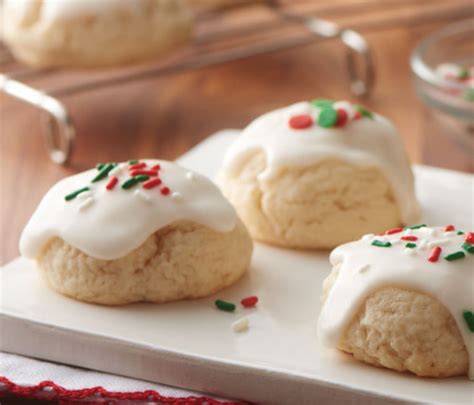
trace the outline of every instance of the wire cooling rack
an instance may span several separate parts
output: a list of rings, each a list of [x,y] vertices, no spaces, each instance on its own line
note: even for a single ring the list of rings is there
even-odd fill
[[[30,69],[16,63],[5,47],[0,48],[0,91],[35,107],[41,112],[44,138],[50,159],[57,164],[65,164],[71,157],[75,135],[75,128],[69,112],[60,100],[64,97],[106,87],[115,86],[134,81],[149,79],[228,62],[325,40],[339,41],[344,54],[350,92],[361,97],[368,96],[374,84],[374,67],[368,43],[359,32],[424,23],[439,20],[463,18],[472,13],[472,0],[333,0],[329,3],[310,0],[229,0],[226,6],[215,10],[197,10],[195,31],[189,45],[167,58],[158,62],[123,68],[101,70],[77,71],[54,69]],[[57,87],[41,88],[35,86],[35,80],[53,76]]]

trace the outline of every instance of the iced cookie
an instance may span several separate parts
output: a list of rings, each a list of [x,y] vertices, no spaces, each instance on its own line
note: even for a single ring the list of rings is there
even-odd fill
[[[20,242],[20,252],[27,257],[36,259],[44,278],[53,289],[65,295],[84,301],[113,305],[142,301],[163,302],[207,296],[234,283],[248,270],[253,245],[244,225],[238,218],[233,208],[210,180],[171,162],[156,160],[141,160],[117,164],[113,163],[101,164],[96,168],[65,179],[56,184],[45,196],[23,232]]]
[[[452,226],[429,228],[423,224],[403,229],[393,229],[382,235],[366,235],[361,240],[340,246],[331,253],[330,261],[334,269],[324,282],[322,299],[323,303],[318,326],[319,336],[324,344],[352,354],[357,359],[376,366],[380,366],[399,371],[408,371],[419,376],[440,377],[468,375],[474,380],[474,233],[459,231]]]
[[[219,183],[223,192],[233,204],[254,239],[272,244],[297,248],[332,248],[371,232],[377,233],[389,228],[415,222],[418,215],[418,207],[414,191],[414,181],[409,163],[398,133],[391,123],[384,118],[360,106],[343,101],[315,100],[311,102],[302,102],[264,114],[252,122],[229,149],[226,155],[219,179]]]
[[[184,0],[11,0],[4,0],[4,11],[3,38],[17,59],[30,65],[42,67],[60,66],[65,67],[95,67],[117,65],[136,62],[160,56],[187,40],[191,32],[192,18]]]

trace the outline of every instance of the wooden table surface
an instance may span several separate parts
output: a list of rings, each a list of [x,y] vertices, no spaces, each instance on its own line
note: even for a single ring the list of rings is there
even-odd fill
[[[0,162],[0,211],[1,223],[0,262],[4,264],[18,255],[18,239],[25,224],[43,195],[54,182],[66,176],[93,166],[96,162],[146,157],[174,159],[213,132],[225,128],[241,128],[253,118],[266,111],[295,101],[322,97],[360,101],[349,94],[341,47],[333,41],[328,41],[181,74],[170,77],[87,93],[63,99],[71,111],[78,130],[76,148],[71,164],[67,167],[57,166],[48,160],[41,135],[37,111],[6,96],[0,96]],[[422,162],[460,170],[472,170],[472,161],[442,138],[431,143],[427,124],[429,120],[413,90],[409,64],[410,53],[418,40],[444,23],[437,22],[421,25],[370,32],[365,35],[374,51],[377,71],[377,81],[374,93],[365,103],[368,107],[390,118],[399,128],[412,162]]]

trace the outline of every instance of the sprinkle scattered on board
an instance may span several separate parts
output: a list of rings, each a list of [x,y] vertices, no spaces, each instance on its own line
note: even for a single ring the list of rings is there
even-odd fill
[[[474,333],[474,314],[472,311],[468,310],[464,310],[463,313],[463,317],[467,325],[467,326],[471,333]]]
[[[231,327],[234,332],[239,333],[247,331],[249,328],[249,320],[247,317],[243,317],[232,323]]]
[[[215,305],[219,310],[227,312],[231,312],[235,311],[236,307],[233,303],[218,299],[218,300],[215,301]]]
[[[246,316],[233,322],[231,325],[232,330],[237,333],[243,332],[249,330],[249,320]],[[236,308],[235,304],[231,302],[218,299],[213,302],[218,309],[225,312],[235,312]],[[244,308],[254,308],[259,300],[257,296],[247,296],[249,297],[242,298],[240,302]]]
[[[257,296],[248,296],[250,297],[246,297],[241,300],[241,305],[246,308],[250,308],[255,307],[259,300]]]
[[[179,202],[180,200],[181,202],[183,198],[182,196],[179,192],[173,192],[171,196],[172,199]]]

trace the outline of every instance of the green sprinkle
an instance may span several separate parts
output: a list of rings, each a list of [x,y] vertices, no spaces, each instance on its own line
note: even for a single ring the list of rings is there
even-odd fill
[[[137,176],[135,177],[133,177],[124,182],[121,186],[122,189],[129,189],[133,187],[139,183],[139,182],[136,177],[139,177]]]
[[[458,251],[453,253],[452,253],[445,256],[444,257],[445,260],[449,261],[453,261],[461,259],[465,257],[465,253],[462,251]]]
[[[468,70],[464,68],[460,71],[459,78],[464,79],[469,78],[470,76],[470,74]]]
[[[147,175],[137,175],[139,176],[135,176],[132,178],[136,179],[137,182],[143,182],[149,179],[151,177]]]
[[[311,101],[311,104],[316,107],[321,108],[325,108],[332,107],[333,103],[335,103],[331,100],[327,99],[316,99]]]
[[[457,235],[461,235],[465,233],[462,231],[457,231]]]
[[[139,163],[139,161],[135,159],[131,160],[129,160],[128,163],[130,165]]]
[[[464,310],[463,313],[463,317],[465,321],[470,332],[474,332],[474,314],[473,312],[468,310]]]
[[[220,301],[219,299],[215,301],[215,304],[217,308],[223,311],[229,312],[233,312],[235,310],[236,306],[232,303],[221,300]]]
[[[150,176],[144,175],[140,175],[132,177],[123,183],[121,187],[123,189],[128,189],[133,187],[139,183],[147,180],[151,177]]]
[[[336,110],[331,107],[326,107],[321,110],[321,111],[318,118],[318,122],[319,126],[326,128],[329,128],[334,126],[337,121],[338,117],[338,114]]]
[[[414,243],[408,243],[404,246],[407,248],[415,248],[417,245]]]
[[[426,227],[426,224],[416,224],[418,225],[409,226],[404,228],[404,230],[410,229],[414,230],[419,229],[423,227]]]
[[[474,245],[473,245],[469,243],[466,242],[462,244],[463,249],[470,253],[470,254],[474,254]]]
[[[75,199],[78,195],[86,191],[88,191],[91,189],[88,187],[84,187],[82,188],[77,190],[65,196],[65,200],[68,201]]]
[[[391,242],[388,241],[384,242],[379,240],[375,240],[371,243],[373,246],[382,247],[390,247],[392,246]]]
[[[105,163],[98,163],[96,166],[96,168],[100,171],[105,165]]]
[[[92,183],[98,182],[99,181],[107,177],[110,171],[115,167],[116,167],[116,163],[106,163],[108,164],[103,164],[101,168],[100,167],[99,172],[97,175],[92,181]]]
[[[357,112],[358,111],[364,116],[373,119],[373,113],[364,107],[360,105],[356,105],[354,106]]]

